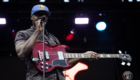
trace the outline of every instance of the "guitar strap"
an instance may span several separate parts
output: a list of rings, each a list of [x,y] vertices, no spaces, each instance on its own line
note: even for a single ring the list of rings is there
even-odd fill
[[[49,36],[50,37],[53,39],[56,44],[59,44],[56,40],[52,34],[51,36],[48,34],[51,34],[47,32],[47,29],[45,33],[46,35],[45,36],[46,40]],[[52,45],[48,42],[50,41],[47,41],[49,45]],[[47,36],[48,36],[48,37],[47,37]]]
[[[56,40],[54,36],[50,37],[54,40],[57,45],[59,44]]]

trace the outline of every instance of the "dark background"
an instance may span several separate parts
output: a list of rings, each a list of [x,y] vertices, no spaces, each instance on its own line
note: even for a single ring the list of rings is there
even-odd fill
[[[7,3],[3,3],[1,0],[0,5],[0,18],[5,17],[8,24],[4,25],[0,25],[0,64],[1,62],[0,69],[0,80],[25,80],[26,74],[26,66],[23,60],[20,60],[17,56],[15,51],[14,40],[14,36],[12,30],[15,30],[15,33],[20,30],[29,29],[32,24],[30,17],[32,7],[37,4],[43,4],[49,7],[50,12],[51,10],[51,15],[49,18],[47,26],[46,24],[46,29],[51,33],[55,35],[60,41],[63,44],[67,45],[72,49],[67,52],[79,52],[94,51],[98,53],[118,53],[118,50],[122,50],[122,52],[127,51],[127,53],[131,55],[132,59],[131,66],[122,66],[121,64],[121,60],[117,59],[103,59],[88,61],[89,60],[81,61],[84,63],[88,65],[90,69],[83,71],[79,72],[75,77],[75,80],[123,80],[122,75],[124,71],[131,71],[133,74],[133,80],[138,80],[140,79],[139,74],[140,76],[139,61],[139,51],[138,53],[139,47],[139,40],[140,12],[140,2],[136,2],[136,0],[133,0],[133,2],[129,2],[126,0],[123,2],[120,0],[84,0],[84,2],[78,2],[78,0],[70,0],[70,3],[64,3],[63,0],[48,0],[44,3],[40,3],[39,0],[11,0]],[[74,20],[74,18],[79,16],[82,15],[85,17],[89,17],[89,24],[85,25],[75,25]],[[106,30],[101,32],[96,30],[95,26],[98,21],[104,21],[108,24]],[[65,40],[66,36],[69,34],[72,29],[76,30],[75,31],[75,32],[73,40],[69,41]],[[102,16],[99,16],[99,13],[102,13]],[[86,39],[86,41],[83,40]]]

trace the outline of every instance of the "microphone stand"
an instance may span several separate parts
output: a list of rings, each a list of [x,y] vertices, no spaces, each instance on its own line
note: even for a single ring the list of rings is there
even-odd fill
[[[43,19],[42,21],[43,33],[43,80],[45,80],[45,24]],[[42,16],[45,17],[46,20],[46,16],[44,15]]]

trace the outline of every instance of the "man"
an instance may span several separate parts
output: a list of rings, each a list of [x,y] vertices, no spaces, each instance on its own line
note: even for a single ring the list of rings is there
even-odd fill
[[[31,12],[31,16],[32,24],[31,28],[30,28],[26,30],[22,30],[18,32],[17,33],[15,40],[15,46],[18,57],[22,59],[23,61],[24,59],[27,66],[27,69],[26,80],[43,80],[42,72],[39,72],[35,67],[33,63],[31,58],[32,54],[32,52],[31,52],[34,45],[37,41],[44,41],[42,40],[43,38],[42,31],[43,29],[41,25],[41,19],[43,15],[44,15],[48,16],[46,17],[46,21],[44,23],[46,24],[48,20],[48,18],[50,15],[51,14],[49,10],[45,5],[40,4],[36,5],[32,8]],[[65,80],[65,78],[62,72],[62,69],[57,68],[55,69],[50,72],[45,74],[45,79],[48,80]],[[50,46],[54,46],[60,44],[59,40],[53,35],[50,33],[46,31],[45,34],[45,43],[49,45]],[[71,59],[68,61],[69,65],[73,65],[80,61],[82,59]],[[94,56],[97,54],[97,53],[90,51],[89,51],[84,54],[91,54],[91,58],[98,58]]]

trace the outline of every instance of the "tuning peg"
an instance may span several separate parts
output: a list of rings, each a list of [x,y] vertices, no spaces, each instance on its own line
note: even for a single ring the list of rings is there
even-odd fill
[[[132,63],[127,62],[127,66],[130,66],[131,64]]]
[[[127,51],[125,51],[125,54],[127,54]]]
[[[122,65],[123,65],[124,67],[125,63],[123,60],[121,64]]]
[[[122,52],[121,50],[118,51],[120,55]]]

